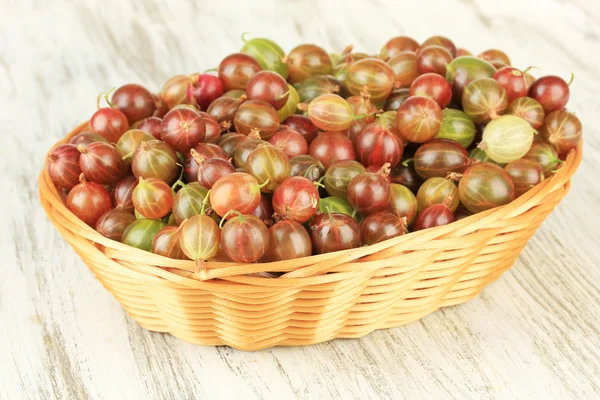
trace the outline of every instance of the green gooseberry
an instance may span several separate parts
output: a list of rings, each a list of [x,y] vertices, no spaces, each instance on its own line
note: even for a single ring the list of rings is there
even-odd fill
[[[253,56],[264,70],[269,70],[277,72],[286,80],[288,76],[288,66],[283,60],[286,54],[281,47],[271,40],[263,38],[246,39],[244,34],[241,39],[245,42],[240,52]]]
[[[167,226],[167,224],[159,220],[145,219],[138,219],[130,224],[123,233],[122,238],[122,243],[150,252],[152,248],[152,242],[157,232],[161,229]]]

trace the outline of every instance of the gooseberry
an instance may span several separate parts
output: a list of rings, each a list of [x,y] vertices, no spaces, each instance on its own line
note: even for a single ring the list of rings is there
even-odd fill
[[[417,150],[414,156],[414,166],[417,173],[424,179],[435,177],[445,178],[449,173],[461,173],[469,166],[469,156],[466,150],[462,145],[455,141],[447,139],[435,139],[421,145]]]
[[[483,78],[472,81],[465,87],[462,99],[462,104],[464,112],[476,123],[487,123],[492,120],[503,114],[508,106],[507,95],[505,89],[495,80],[491,78]]]
[[[529,150],[533,141],[534,135],[534,131],[530,124],[522,118],[511,115],[504,115],[488,123],[483,132],[482,141],[479,145],[486,153],[493,160],[500,163],[507,163],[523,157]]]
[[[82,173],[79,178],[80,183],[76,185],[70,190],[65,202],[67,208],[80,219],[85,223],[94,227],[96,223],[101,216],[112,208],[112,200],[107,190],[100,184],[93,182],[88,182]]]
[[[197,215],[202,214],[203,206],[205,210],[210,202],[206,200],[208,194],[208,190],[202,186],[201,186],[199,182],[192,182],[182,187],[174,197],[172,210],[174,219],[177,224],[181,224],[185,220]]]
[[[182,223],[179,235],[179,242],[181,249],[186,256],[191,259],[196,261],[198,271],[202,268],[203,261],[208,260],[216,256],[220,249],[221,233],[217,224],[213,219],[203,214],[193,216]]]
[[[89,123],[90,130],[94,133],[98,134],[105,138],[108,141],[112,143],[116,143],[124,132],[126,132],[129,128],[129,123],[125,114],[116,108],[107,108],[99,108],[92,116]]]
[[[515,196],[519,197],[533,187],[544,180],[544,176],[543,171],[540,165],[533,161],[525,159],[519,159],[510,163],[505,166],[505,170],[510,177],[515,187]]]
[[[411,190],[407,187],[403,185],[395,183],[391,183],[390,186],[390,199],[388,207],[388,210],[399,218],[406,218],[406,225],[411,225],[413,222],[418,210],[417,199]]]
[[[351,64],[348,69],[346,79],[346,84],[349,92],[353,95],[360,95],[366,85],[371,97],[372,101],[376,103],[382,103],[389,95],[394,87],[396,76],[393,69],[383,61],[376,58],[365,58]]]
[[[117,89],[112,95],[110,103],[119,110],[127,117],[129,124],[133,124],[135,122],[152,116],[156,109],[155,100],[151,93],[143,86],[136,84],[126,84]]]
[[[268,145],[264,146],[259,146],[250,153],[246,161],[246,169],[257,181],[261,187],[261,190],[266,193],[273,193],[276,187],[291,176],[291,165],[288,156],[280,149],[274,146]]]
[[[257,181],[251,174],[237,172],[222,177],[214,183],[210,193],[210,202],[213,209],[218,215],[223,217],[228,211],[233,210],[243,214],[250,214],[256,209],[261,200],[261,188]]]
[[[272,145],[281,149],[289,158],[308,154],[308,144],[302,135],[288,126],[284,126],[268,140]]]
[[[464,173],[459,183],[459,196],[462,203],[471,213],[476,213],[497,207],[511,202],[516,197],[514,184],[509,176],[502,167],[489,163],[480,163],[470,166]]]
[[[448,139],[453,140],[461,144],[463,147],[468,148],[474,140],[476,133],[476,128],[472,119],[462,111],[448,108],[442,110],[442,123],[435,139]]]
[[[167,224],[159,220],[145,219],[138,219],[130,224],[123,233],[121,242],[133,247],[150,252],[152,249],[152,242],[157,233],[163,228],[167,226]]]
[[[345,160],[354,160],[356,157],[354,146],[351,140],[343,134],[339,132],[323,132],[314,139],[310,145],[308,150],[309,154],[321,162],[326,170],[334,161]]]
[[[435,204],[425,209],[418,214],[413,226],[414,230],[416,231],[449,224],[455,221],[454,213],[444,204]]]
[[[134,154],[131,164],[133,173],[137,178],[142,177],[146,179],[151,178],[155,178],[160,179],[170,184],[176,180],[180,172],[179,161],[176,153],[170,145],[165,142],[159,140],[143,141]]]
[[[201,110],[206,110],[213,101],[223,95],[225,89],[221,80],[216,76],[204,73],[205,74],[195,74],[191,75],[189,84],[187,88],[186,95],[189,103],[196,106]]]
[[[511,102],[506,110],[506,115],[514,115],[522,118],[528,122],[535,130],[539,129],[543,124],[545,116],[544,111],[540,103],[535,99],[528,97],[520,97]]]
[[[491,63],[495,68],[500,69],[511,65],[511,62],[508,56],[503,51],[496,49],[490,49],[485,51],[478,55],[478,57],[483,59]]]
[[[76,148],[81,154],[79,158],[79,162],[81,170],[85,175],[88,180],[105,185],[109,185],[117,183],[125,174],[126,168],[119,153],[113,145],[102,142],[94,142],[87,145],[80,145]]]
[[[281,109],[287,102],[289,94],[288,84],[282,76],[272,71],[261,71],[252,76],[248,82],[246,88],[247,96],[249,100],[259,100],[270,104],[276,110]]]
[[[408,52],[415,52],[419,48],[419,44],[413,38],[405,36],[398,36],[389,40],[382,48],[380,54],[380,58],[386,61],[400,54]]]
[[[190,149],[204,140],[206,132],[206,125],[203,119],[198,112],[191,108],[185,107],[178,107],[168,112],[163,118],[161,126],[162,131],[161,138],[175,150],[183,154],[187,153]]]
[[[317,128],[307,116],[301,115],[291,115],[285,119],[282,123],[282,125],[285,125],[296,131],[302,135],[309,145],[316,136],[317,136],[318,130]]]
[[[431,45],[420,48],[416,56],[417,69],[419,74],[434,73],[444,76],[446,74],[447,66],[452,60],[453,58],[452,54],[444,47],[436,45]]]
[[[389,175],[389,165],[387,164],[382,167],[380,171],[376,173],[370,172],[364,172],[354,177],[350,182],[347,189],[347,198],[350,205],[363,214],[368,215],[380,211],[385,210],[388,206],[390,198],[390,185],[387,179],[387,175]]]
[[[493,77],[506,91],[508,103],[512,103],[515,99],[527,96],[529,89],[525,77],[525,73],[518,69],[510,66],[506,66],[499,69],[496,72]]]
[[[442,122],[442,113],[438,103],[429,98],[420,96],[414,96],[409,98],[401,104],[397,111],[396,118],[396,126],[402,137],[408,141],[418,143],[422,143],[430,140],[435,137],[439,130]]]
[[[272,136],[277,130],[279,126],[279,119],[275,109],[268,103],[258,100],[250,100],[243,103],[236,112],[234,119],[234,124],[237,132],[248,135],[253,129],[258,129],[262,139],[267,139]]]
[[[356,142],[356,150],[359,161],[364,165],[370,166],[372,165],[380,167],[388,162],[393,168],[399,163],[402,157],[404,149],[404,144],[399,132],[394,128],[386,129],[375,123],[366,126],[358,136]]]
[[[63,144],[53,149],[49,154],[47,158],[47,168],[50,177],[55,186],[65,189],[71,189],[79,183],[79,178],[82,171],[80,165],[80,152],[76,146],[72,144]]]
[[[269,70],[277,72],[286,80],[288,76],[288,66],[284,61],[285,53],[281,48],[281,47],[271,40],[263,38],[257,38],[246,40],[243,34],[242,38],[244,45],[240,52],[252,55],[264,70]]]
[[[554,111],[563,109],[566,105],[569,99],[570,93],[569,84],[567,83],[561,78],[557,76],[544,76],[537,79],[532,85],[529,91],[529,97],[531,97],[538,101],[542,106],[546,115]],[[570,80],[573,81],[573,75]]]
[[[582,126],[580,120],[576,115],[562,109],[554,111],[547,115],[542,126],[539,131],[540,137],[556,147],[559,154],[565,154],[577,146],[582,136]]]
[[[312,44],[302,44],[292,49],[288,56],[283,59],[288,64],[289,80],[293,83],[298,83],[303,81],[311,76],[323,74],[324,75],[330,74],[332,70],[332,62],[327,52],[319,46]]]
[[[166,226],[157,232],[152,241],[151,251],[156,254],[174,259],[188,260],[188,258],[180,247],[180,228],[173,226]]]
[[[308,179],[303,177],[290,177],[277,186],[273,194],[272,204],[274,211],[278,214],[280,218],[292,220],[302,223],[307,221],[314,216],[317,210],[319,199],[318,191],[314,183]]]
[[[314,254],[322,254],[360,247],[361,243],[360,229],[356,221],[351,217],[345,214],[328,212],[317,215],[310,224],[310,232]]]
[[[311,238],[306,229],[298,222],[291,220],[285,220],[275,224],[269,228],[269,247],[266,256],[269,261],[282,261],[311,256],[312,252],[312,245]]]
[[[251,77],[262,70],[262,68],[255,58],[250,55],[242,53],[234,53],[224,58],[221,62],[218,68],[218,75],[223,84],[225,90],[231,90],[238,89],[245,90],[247,84]]]
[[[267,226],[258,218],[253,215],[242,215],[238,213],[235,217],[229,219],[222,229],[220,234],[221,244],[224,253],[233,261],[241,263],[251,263],[257,261],[263,257],[269,248],[269,232]]]
[[[362,243],[368,245],[372,245],[383,241],[389,239],[403,235],[407,229],[406,219],[400,218],[388,211],[380,211],[369,215],[361,222],[360,227]]]
[[[134,207],[132,199],[133,191],[138,183],[138,179],[132,175],[128,175],[123,178],[116,184],[112,194],[115,208],[120,208],[130,213],[134,213]]]
[[[417,65],[417,54],[411,51],[407,51],[396,55],[388,60],[387,63],[392,69],[395,75],[395,86],[401,88],[408,88],[412,83],[420,74]]]
[[[132,199],[135,210],[143,216],[150,219],[160,219],[169,213],[172,209],[174,200],[173,196],[173,192],[170,186],[160,179],[153,178],[145,179],[140,176],[139,181],[133,192]]]
[[[416,198],[418,209],[422,211],[432,205],[437,204],[444,204],[454,212],[457,208],[460,202],[457,185],[452,180],[438,177],[434,177],[426,180],[421,186],[418,191]]]
[[[120,242],[124,231],[130,224],[136,220],[134,215],[120,208],[116,208],[105,213],[99,218],[95,225],[96,231],[106,238]]]

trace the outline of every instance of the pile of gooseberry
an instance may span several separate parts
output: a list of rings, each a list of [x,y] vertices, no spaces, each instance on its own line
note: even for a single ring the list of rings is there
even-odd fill
[[[127,84],[98,97],[98,107],[85,130],[51,151],[46,162],[50,178],[63,195],[68,209],[107,238],[167,257],[195,260],[200,268],[206,259],[242,263],[279,261],[371,245],[403,234],[442,225],[511,202],[559,170],[567,155],[581,141],[582,127],[578,117],[566,109],[570,83],[557,76],[533,77],[528,71],[512,67],[506,53],[493,48],[475,56],[443,36],[430,37],[420,44],[410,37],[398,36],[387,41],[378,56],[354,52],[350,45],[340,53],[329,53],[315,44],[301,44],[287,53],[269,39],[245,39],[240,52],[226,56],[214,71],[173,76],[156,95],[139,84]]]

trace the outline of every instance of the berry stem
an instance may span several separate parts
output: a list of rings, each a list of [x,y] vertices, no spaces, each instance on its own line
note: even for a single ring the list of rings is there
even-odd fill
[[[404,167],[408,167],[408,165],[410,162],[414,162],[414,158],[409,158],[405,160],[402,163],[402,164]]]
[[[569,81],[567,84],[570,88],[570,86],[574,80],[574,73],[572,73]]]
[[[206,194],[204,200],[202,201],[201,210],[200,214],[203,215],[205,214],[205,208],[209,201],[209,197],[211,190],[209,190]]]
[[[243,217],[242,213],[236,210],[233,210],[233,209],[226,212],[219,224],[219,227],[221,230],[224,223],[224,221],[226,221],[228,216],[231,215],[236,215],[240,218]]]
[[[172,191],[173,190],[175,190],[178,186],[180,187],[184,187],[185,185],[186,184],[179,179],[171,186]],[[142,179],[140,176],[140,180]]]

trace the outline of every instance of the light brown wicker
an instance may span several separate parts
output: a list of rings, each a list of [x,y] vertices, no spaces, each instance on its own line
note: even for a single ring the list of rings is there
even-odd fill
[[[68,210],[45,169],[39,176],[39,190],[41,202],[51,221],[104,286],[142,327],[159,332],[167,332],[186,341],[206,345],[226,345],[245,350],[257,350],[279,345],[288,346],[308,345],[338,338],[358,338],[378,329],[400,326],[417,320],[440,308],[466,302],[513,265],[520,252],[541,223],[568,192],[571,178],[581,161],[581,145],[568,156],[560,171],[510,204],[469,217],[448,225],[408,234],[372,246],[283,262],[247,264],[206,262],[203,272],[195,273],[195,262],[175,260],[149,253],[105,238],[84,223]],[[269,278],[247,275],[267,271],[286,272],[280,278]],[[88,127],[84,122],[57,145]]]

